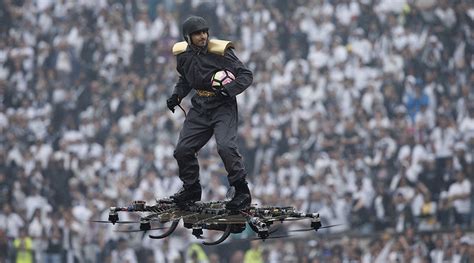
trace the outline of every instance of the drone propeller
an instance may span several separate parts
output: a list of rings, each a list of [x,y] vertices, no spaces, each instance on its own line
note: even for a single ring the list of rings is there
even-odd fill
[[[229,225],[240,224],[244,224],[247,222],[243,220],[230,220],[223,218],[218,218],[220,219],[212,220],[206,220],[206,223],[222,224]]]
[[[281,217],[279,218],[274,218],[266,219],[266,221],[297,221],[302,220],[307,218],[287,217],[289,218]]]
[[[278,236],[270,236],[265,238],[259,237],[250,238],[247,240],[260,240],[264,241],[268,239],[275,239],[282,238],[291,237],[291,235],[280,235]]]
[[[321,229],[329,228],[342,225],[343,224],[337,224],[333,225],[323,226],[317,229],[313,228],[300,229],[292,230],[287,231],[289,232],[300,232],[313,231]]]
[[[275,239],[291,237],[294,235],[276,235],[274,236],[261,237],[259,236],[255,237],[251,237],[242,239],[239,239],[239,241],[249,241],[260,240],[264,241],[268,239]]]
[[[268,233],[269,235],[274,233],[278,231],[279,229],[280,231],[280,226],[273,225],[275,226],[271,226],[268,231]]]
[[[118,221],[114,223],[113,224],[133,224],[140,223],[140,221]],[[111,224],[113,223],[112,222],[105,220],[91,220],[88,222],[98,223]]]
[[[116,230],[113,232],[133,233],[131,232],[145,232],[155,230],[159,230],[166,229],[166,227],[158,227],[154,228],[151,228],[146,230],[134,229],[128,229],[130,230],[126,229]]]

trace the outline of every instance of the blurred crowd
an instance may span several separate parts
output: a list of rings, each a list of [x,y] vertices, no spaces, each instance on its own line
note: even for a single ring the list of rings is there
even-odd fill
[[[244,1],[98,0],[5,0],[0,2],[0,262],[169,262],[185,260],[203,262],[281,262],[472,262],[474,241],[467,231],[473,227],[474,215],[472,183],[474,169],[474,2],[466,0],[248,0]],[[183,112],[170,113],[165,104],[177,79],[175,60],[170,50],[174,42],[181,41],[180,24],[190,14],[204,16],[211,26],[209,36],[234,41],[238,55],[254,73],[254,84],[238,97],[240,148],[245,160],[254,201],[260,205],[290,205],[302,211],[320,212],[324,224],[342,224],[323,233],[346,236],[333,242],[308,236],[265,243],[234,240],[225,244],[230,250],[201,248],[187,231],[178,231],[172,238],[158,241],[112,231],[119,227],[90,223],[90,219],[107,219],[109,206],[126,205],[133,200],[153,201],[174,194],[180,187],[173,151],[184,117]],[[223,200],[228,188],[225,171],[212,140],[199,154],[204,200]],[[294,223],[282,231],[305,226]],[[189,110],[189,98],[181,104]]]

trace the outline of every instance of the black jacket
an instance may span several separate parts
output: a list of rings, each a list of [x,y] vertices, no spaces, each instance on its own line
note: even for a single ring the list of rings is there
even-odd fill
[[[195,94],[192,99],[192,103],[195,108],[210,109],[215,108],[225,103],[236,102],[235,96],[239,94],[249,87],[253,80],[253,74],[237,57],[234,53],[232,47],[226,47],[222,55],[211,51],[206,48],[200,49],[188,45],[184,52],[177,54],[177,70],[180,74],[179,79],[174,89],[173,93],[178,95],[180,99],[186,97],[192,89],[212,91],[211,84],[211,77],[217,71],[224,69],[230,70],[236,77],[234,81],[225,85],[225,88],[231,97],[222,97],[218,96],[208,97],[201,97]]]

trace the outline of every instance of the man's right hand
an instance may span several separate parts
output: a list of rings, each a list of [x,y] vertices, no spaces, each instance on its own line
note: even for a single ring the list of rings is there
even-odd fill
[[[172,111],[174,114],[175,108],[176,106],[180,104],[180,99],[177,94],[173,94],[168,100],[167,98],[167,106],[171,112]]]

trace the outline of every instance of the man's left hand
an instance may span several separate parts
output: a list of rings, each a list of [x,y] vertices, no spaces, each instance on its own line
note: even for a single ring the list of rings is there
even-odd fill
[[[172,111],[174,114],[174,108],[179,105],[181,100],[177,94],[173,94],[168,100],[167,98],[167,106],[171,112]]]

